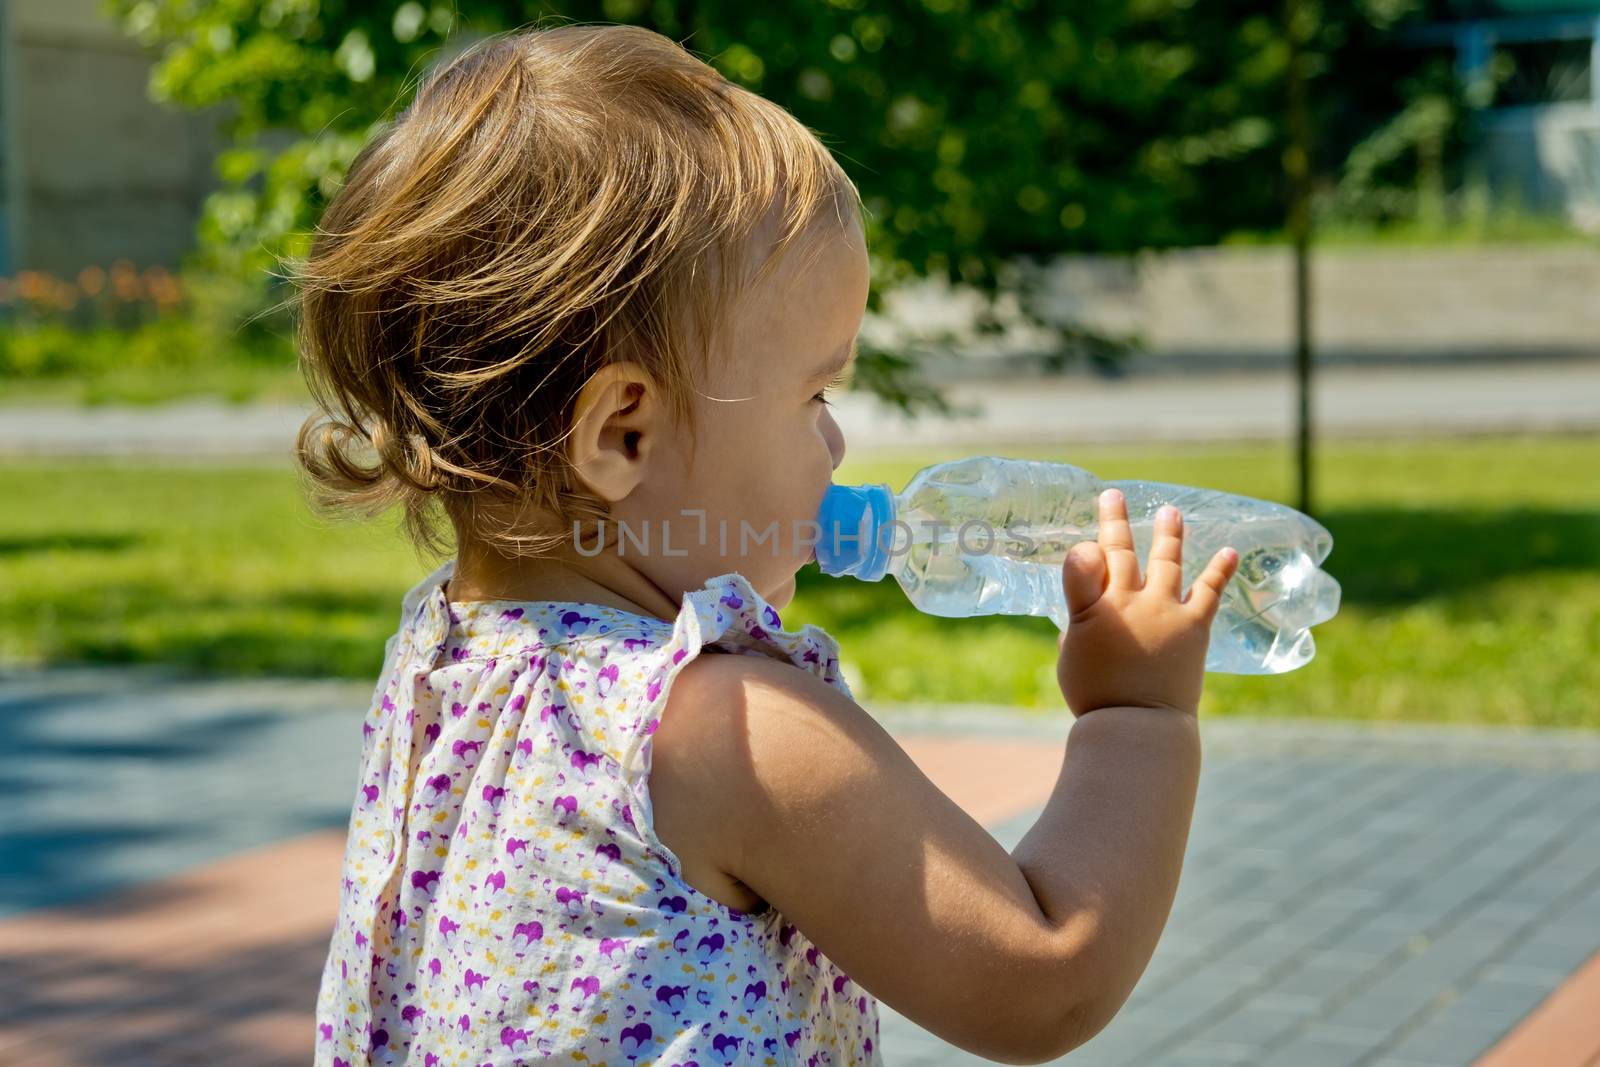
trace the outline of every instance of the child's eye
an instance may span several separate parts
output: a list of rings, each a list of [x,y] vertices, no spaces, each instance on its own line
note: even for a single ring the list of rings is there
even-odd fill
[[[812,399],[827,405],[831,404],[826,395],[829,390],[835,389],[843,385],[846,379],[846,373],[841,371],[826,385],[822,391],[814,395]]]

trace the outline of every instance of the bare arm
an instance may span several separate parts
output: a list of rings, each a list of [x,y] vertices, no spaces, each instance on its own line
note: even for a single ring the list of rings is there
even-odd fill
[[[1201,750],[1197,717],[1210,629],[1225,587],[1237,568],[1237,554],[1228,548],[1217,553],[1186,595],[1182,588],[1182,520],[1175,508],[1161,512],[1143,580],[1122,498],[1114,489],[1100,495],[1099,541],[1075,544],[1063,567],[1063,584],[1071,614],[1059,646],[1058,681],[1075,717],[1064,766],[1045,812],[1012,853],[1053,929],[1069,931],[1087,915],[1091,928],[1069,952],[1068,983],[1085,1032],[1064,1037],[1063,1053],[1102,1029],[1123,1005],[1148,964],[1168,918],[1177,889],[1198,786]]]
[[[1070,557],[1063,576],[1074,613],[1060,660],[1064,695],[1075,716],[1062,772],[1043,815],[1011,855],[924,776],[897,743],[855,702],[814,676],[762,656],[701,656],[675,679],[655,741],[654,781],[682,812],[707,812],[705,855],[786,916],[856,982],[913,1021],[958,1046],[1003,1063],[1039,1063],[1059,1056],[1097,1033],[1123,1004],[1150,959],[1175,895],[1197,787],[1200,753],[1196,715],[1209,622],[1234,561],[1220,554],[1187,598],[1179,600],[1179,535],[1170,523],[1152,550],[1151,583],[1139,589],[1125,513],[1101,531],[1111,561]]]
[[[1081,1031],[1069,993],[1088,988],[1086,979],[1066,973],[1066,939],[1055,936],[1018,865],[989,833],[933,784],[889,734],[860,706],[819,679],[775,660],[750,656],[701,656],[686,666],[674,682],[655,740],[651,784],[658,810],[701,814],[704,853],[792,922],[858,985],[914,1022],[963,1049],[1001,1063],[1040,1063],[1065,1033]]]
[[[1089,1039],[1109,1022],[1132,992],[1154,952],[1177,891],[1199,779],[1201,748],[1196,717],[1147,707],[1101,708],[1078,719],[1071,731],[1061,774],[1042,814],[1011,853],[1051,927],[1068,942],[1062,979],[1065,1000],[1085,1006],[1075,1018],[1084,1031],[1064,1035],[1060,1055]]]
[[[763,657],[707,656],[690,663],[675,681],[656,737],[652,780],[663,810],[717,814],[703,824],[707,855],[794,923],[860,986],[913,1021],[957,1046],[1003,1063],[1043,1063],[1090,1039],[1115,1014],[1149,961],[1175,894],[1198,775],[1198,728],[1192,715],[1139,707],[1101,709],[1078,720],[1069,737],[1062,775],[1041,817],[1012,855],[933,784],[868,712],[815,677]]]

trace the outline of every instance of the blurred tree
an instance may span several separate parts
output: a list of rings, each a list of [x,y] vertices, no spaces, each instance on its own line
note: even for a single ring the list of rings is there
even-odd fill
[[[1281,229],[1285,199],[1282,85],[1287,54],[1277,8],[1264,0],[1082,0],[1066,8],[1036,0],[984,4],[963,0],[822,0],[756,5],[723,0],[583,0],[555,5],[525,0],[212,0],[102,0],[129,32],[160,54],[150,84],[154,97],[187,107],[225,105],[228,148],[216,162],[225,187],[210,198],[200,225],[200,251],[208,266],[265,277],[275,255],[302,255],[316,220],[372,126],[403,108],[426,66],[474,35],[556,21],[637,23],[672,37],[734,81],[781,104],[824,138],[856,180],[869,209],[874,281],[868,306],[881,311],[883,292],[909,277],[940,276],[993,297],[1012,287],[1028,320],[1054,328],[1061,340],[1057,361],[1084,356],[1113,368],[1132,342],[1040,317],[1030,297],[1034,266],[1065,252],[1111,252],[1212,243],[1234,230]],[[1315,84],[1336,69],[1361,71],[1360,92],[1314,93],[1320,121],[1391,95],[1395,66],[1364,63],[1390,25],[1409,14],[1416,0],[1352,0],[1327,8],[1310,0],[1316,34],[1304,43],[1306,76]],[[857,382],[908,408],[944,406],[903,354],[864,348]],[[991,306],[979,328],[1000,328]],[[1313,171],[1341,164],[1316,160]]]

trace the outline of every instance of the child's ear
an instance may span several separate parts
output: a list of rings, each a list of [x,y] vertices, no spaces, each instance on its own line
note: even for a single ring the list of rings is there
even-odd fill
[[[609,503],[624,499],[643,479],[650,451],[655,447],[665,430],[660,421],[665,412],[655,383],[639,364],[624,361],[607,365],[595,373],[583,387],[574,406],[573,427],[566,446],[568,459],[585,487]]]

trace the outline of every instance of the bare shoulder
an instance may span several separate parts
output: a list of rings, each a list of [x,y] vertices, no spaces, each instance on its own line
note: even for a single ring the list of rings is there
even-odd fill
[[[813,674],[764,655],[702,654],[676,675],[653,740],[652,795],[663,789],[677,793],[684,805],[694,804],[699,812],[743,812],[746,818],[699,819],[703,827],[697,836],[719,868],[733,875],[750,846],[743,836],[767,817],[797,814],[782,802],[793,788],[838,788],[852,778],[865,779],[880,771],[885,763],[916,769],[904,751],[863,708]]]
[[[766,902],[731,873],[727,858],[729,821],[706,815],[723,809],[730,793],[725,740],[731,702],[725,697],[739,672],[734,662],[747,657],[704,653],[683,667],[671,681],[666,707],[651,738],[651,767],[648,784],[655,835],[679,858],[682,878],[699,892],[726,905],[752,914],[766,909]]]
[[[812,707],[819,696],[824,715],[861,716],[865,724],[876,725],[852,701],[827,701],[827,694],[843,696],[800,669],[765,656],[711,653],[696,656],[673,677],[665,707],[653,736],[649,787],[656,833],[681,860],[687,882],[705,894],[744,911],[760,910],[765,902],[734,875],[740,848],[738,833],[746,828],[740,821],[725,817],[707,817],[707,813],[726,813],[754,800],[763,774],[782,773],[784,768],[754,767],[755,750],[776,743],[775,730],[807,727],[805,713],[778,720],[769,714],[775,706]],[[751,739],[752,715],[759,736]]]
[[[652,792],[667,789],[678,828],[709,865],[783,914],[856,984],[916,1023],[970,1052],[1005,1062],[1041,1062],[1077,1030],[1084,1015],[1068,994],[1084,984],[1075,944],[1051,929],[1018,865],[997,841],[930,781],[889,733],[850,697],[816,676],[782,661],[754,655],[702,655],[675,676],[653,742]]]

